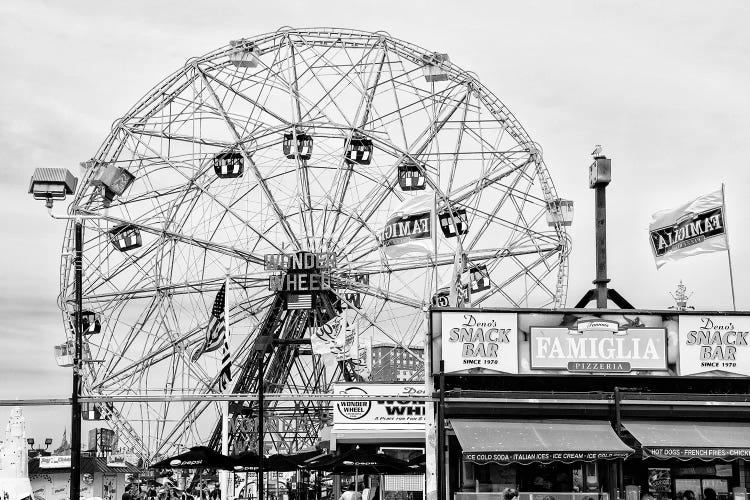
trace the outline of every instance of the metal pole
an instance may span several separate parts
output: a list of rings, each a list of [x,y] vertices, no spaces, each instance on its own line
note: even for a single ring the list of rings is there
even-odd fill
[[[436,500],[439,493],[437,483],[440,479],[438,473],[436,451],[436,423],[435,406],[433,402],[428,399],[425,404],[425,500]],[[431,396],[434,390],[434,385],[432,377],[432,351],[431,344],[432,332],[431,334],[432,322],[429,308],[426,313],[426,323],[428,331],[425,333],[424,358],[424,367],[425,373],[424,388],[426,396]]]
[[[437,435],[438,449],[437,461],[438,497],[439,500],[445,500],[446,496],[446,480],[445,447],[445,386],[444,361],[441,359],[439,363],[439,389],[440,391],[438,409],[438,437]]]
[[[259,500],[264,500],[264,417],[264,367],[265,347],[260,353],[259,358],[258,370],[259,374],[258,379],[258,447],[259,464],[258,469],[258,496]]]
[[[432,401],[425,401],[425,484],[425,500],[436,500],[438,494],[436,454],[436,422],[435,407]],[[431,396],[434,390],[434,384],[432,376],[431,342],[432,334],[431,330],[432,324],[430,308],[426,308],[425,324],[427,329],[424,339],[424,387],[426,396]],[[431,216],[431,226],[433,242],[433,294],[437,293],[438,288],[437,257],[438,252],[437,241],[437,231],[439,223],[437,213],[437,191],[435,191],[433,201],[433,208]]]
[[[602,309],[606,309],[608,295],[607,284],[610,280],[607,277],[606,227],[606,184],[598,184],[595,188],[595,229],[596,233],[595,237],[596,247],[596,278],[593,283],[596,285],[596,307]]]
[[[80,219],[76,219],[74,228],[75,234],[74,272],[75,288],[75,332],[73,370],[73,388],[71,402],[71,457],[70,500],[80,500],[80,470],[81,448],[81,409],[79,403],[80,377],[82,350],[83,318],[82,314],[83,306],[82,287],[83,273],[82,269],[83,251],[83,226]]]
[[[733,268],[731,258],[731,254],[729,242],[728,229],[726,209],[725,202],[725,190],[724,183],[722,183],[722,199],[723,219],[725,235],[727,247],[730,282],[731,294],[732,298],[733,310],[736,311],[735,290],[734,286],[733,273]]]

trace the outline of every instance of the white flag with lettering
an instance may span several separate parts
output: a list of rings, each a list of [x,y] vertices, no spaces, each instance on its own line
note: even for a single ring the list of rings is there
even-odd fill
[[[333,355],[337,360],[358,359],[357,330],[354,325],[350,324],[347,320],[346,314],[342,313],[321,326],[312,328],[311,335],[311,345],[313,353],[324,356],[329,355]]]
[[[697,198],[676,208],[662,211],[653,214],[649,229],[650,242],[655,259],[657,268],[671,261],[698,254],[727,250],[728,246],[726,234],[723,191],[718,190],[709,194]]]
[[[341,343],[340,338],[343,338],[342,327],[344,320],[343,316],[338,315],[321,326],[311,328],[311,346],[314,354],[323,355],[333,354],[337,350],[337,345]]]
[[[434,194],[427,194],[414,197],[407,200],[394,210],[390,215],[380,235],[380,243],[388,257],[399,257],[417,254],[430,254],[433,250],[433,220]]]

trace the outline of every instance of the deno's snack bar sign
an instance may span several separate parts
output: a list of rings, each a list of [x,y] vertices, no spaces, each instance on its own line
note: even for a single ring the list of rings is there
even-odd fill
[[[679,375],[698,374],[717,371],[737,375],[750,376],[750,317],[744,316],[679,315]]]
[[[445,373],[469,371],[474,368],[514,374],[518,374],[518,346],[517,313],[466,312],[446,312],[442,314],[442,354]]]
[[[334,426],[343,424],[347,426],[360,425],[372,427],[376,423],[378,428],[387,427],[407,428],[412,427],[423,428],[425,423],[425,403],[421,401],[411,401],[398,398],[408,396],[425,396],[425,388],[423,384],[333,384],[334,394],[352,396],[352,400],[336,401],[334,405],[333,420]],[[365,395],[393,396],[385,400],[374,401],[356,397]]]

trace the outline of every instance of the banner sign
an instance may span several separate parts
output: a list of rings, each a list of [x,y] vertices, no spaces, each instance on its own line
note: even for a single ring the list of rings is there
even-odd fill
[[[530,360],[532,369],[558,369],[572,372],[617,373],[629,372],[633,370],[667,370],[666,332],[664,328],[622,327],[615,321],[600,319],[587,319],[578,321],[573,328],[559,327],[531,327],[531,353]]]
[[[750,317],[741,316],[679,315],[679,374],[684,375],[698,374],[715,371],[720,371],[743,376],[750,376]]]
[[[71,468],[71,455],[57,455],[55,456],[39,456],[39,468]]]
[[[333,420],[334,426],[344,424],[348,426],[355,425],[383,428],[414,428],[423,429],[425,424],[425,402],[397,400],[399,396],[420,396],[425,394],[424,384],[372,384],[368,383],[350,384],[338,383],[333,385],[334,394],[357,395],[372,395],[393,396],[393,399],[381,401],[357,400],[338,401],[334,403]]]
[[[496,372],[516,374],[518,370],[517,340],[518,341],[517,313],[494,313],[478,311],[446,312],[442,314],[443,333],[442,338],[442,349],[445,373],[463,372],[478,368]]]
[[[672,458],[685,459],[692,459],[696,458],[706,460],[718,459],[729,460],[740,458],[750,458],[750,448],[716,448],[694,447],[649,447],[643,446],[643,451],[646,455],[662,459]]]
[[[592,461],[606,459],[610,459],[627,458],[630,454],[629,452],[610,451],[588,452],[573,452],[569,451],[559,452],[550,451],[538,452],[540,451],[526,452],[521,451],[517,452],[463,452],[463,460],[479,465],[484,465],[490,463],[497,463],[501,464],[514,463],[526,463],[541,462],[545,463],[552,462],[562,462],[569,463],[581,461]]]
[[[434,310],[431,315],[431,349],[433,374],[438,375],[442,361],[445,374],[486,375],[500,374],[601,375],[705,376],[718,377],[750,377],[750,312],[729,312],[613,310],[604,312],[579,309],[561,310],[522,310],[465,309]]]

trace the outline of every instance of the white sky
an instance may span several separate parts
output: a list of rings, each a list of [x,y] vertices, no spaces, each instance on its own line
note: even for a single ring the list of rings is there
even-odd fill
[[[691,304],[704,309],[731,309],[726,252],[700,256],[655,269],[646,232],[651,214],[727,185],[727,205],[738,309],[750,308],[745,281],[750,271],[750,238],[744,228],[750,226],[750,169],[745,165],[750,152],[750,66],[747,61],[750,45],[750,2],[606,1],[409,2],[405,1],[163,2],[51,2],[3,0],[0,4],[0,205],[3,236],[0,240],[0,398],[67,397],[70,393],[70,370],[56,367],[51,348],[63,340],[62,322],[56,305],[63,224],[49,219],[42,205],[25,194],[34,167],[67,167],[76,174],[78,162],[91,157],[107,134],[110,125],[155,84],[191,57],[201,55],[240,37],[252,37],[288,25],[297,27],[332,26],[385,32],[428,49],[448,53],[455,64],[474,72],[516,115],[534,140],[540,143],[559,195],[576,201],[568,306],[572,306],[590,288],[593,277],[593,193],[586,184],[591,151],[598,142],[613,160],[613,181],[608,190],[610,284],[639,308],[665,308],[671,304],[669,293],[681,278],[694,293]],[[69,407],[25,409],[30,433],[39,442],[53,436],[57,447],[63,427],[69,426]],[[8,408],[0,408],[0,425],[7,420]]]

